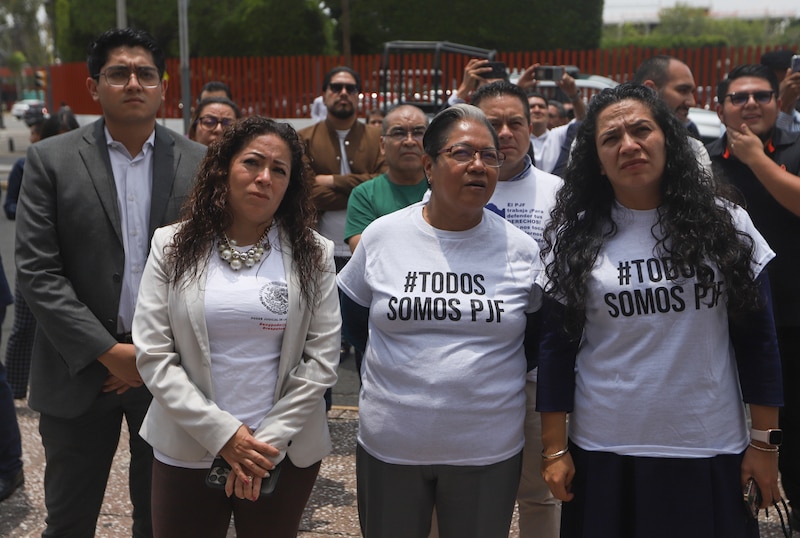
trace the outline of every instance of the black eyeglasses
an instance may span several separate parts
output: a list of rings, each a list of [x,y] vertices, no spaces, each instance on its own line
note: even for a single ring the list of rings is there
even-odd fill
[[[460,163],[469,163],[473,161],[476,155],[479,155],[482,162],[485,166],[496,168],[501,166],[505,159],[505,155],[501,152],[492,148],[477,149],[465,144],[456,144],[452,146],[441,150],[437,154],[447,153],[452,159]]]
[[[756,103],[764,105],[771,102],[776,92],[764,90],[763,91],[747,92],[735,92],[727,94],[725,97],[730,99],[731,104],[735,106],[741,106],[747,103],[752,96]]]
[[[357,93],[358,89],[356,84],[335,83],[330,83],[328,87],[333,93],[341,93],[344,88],[348,94],[353,94]]]
[[[218,124],[222,124],[223,129],[228,127],[236,121],[235,118],[218,118],[214,116],[210,115],[205,115],[198,118],[198,123],[208,130],[212,130],[216,128]]]
[[[419,127],[411,130],[407,130],[399,128],[391,130],[382,136],[390,138],[393,142],[402,142],[408,138],[409,134],[414,141],[421,141],[423,138],[426,131],[426,127]]]
[[[104,76],[109,85],[115,87],[124,87],[129,83],[131,75],[135,75],[138,82],[143,88],[154,88],[158,86],[161,81],[161,77],[157,68],[148,66],[138,67],[131,69],[126,66],[110,66],[98,74],[98,79],[100,75]]]

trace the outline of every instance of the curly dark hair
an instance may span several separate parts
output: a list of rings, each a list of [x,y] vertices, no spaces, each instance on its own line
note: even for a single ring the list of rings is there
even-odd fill
[[[605,241],[617,232],[611,214],[616,198],[608,178],[602,174],[595,139],[598,115],[607,107],[625,100],[637,100],[647,107],[664,134],[666,159],[661,186],[661,204],[658,209],[658,221],[652,229],[657,254],[670,257],[677,267],[696,269],[699,285],[713,287],[714,274],[710,264],[715,265],[725,278],[728,310],[733,316],[759,305],[759,296],[751,265],[753,242],[751,237],[737,230],[725,202],[720,200],[698,163],[684,128],[654,92],[644,86],[624,84],[617,87],[604,90],[591,101],[586,117],[578,132],[574,149],[545,234],[543,256],[552,253],[552,259],[545,269],[549,280],[547,292],[563,299],[566,303],[565,326],[567,333],[576,338],[580,336],[585,319],[587,283],[599,253]]]
[[[232,223],[233,217],[228,202],[229,186],[228,179],[231,162],[252,140],[263,135],[275,135],[286,143],[291,153],[291,172],[288,186],[282,201],[273,217],[292,245],[294,267],[298,274],[303,297],[312,308],[317,298],[316,275],[324,270],[323,249],[310,229],[315,215],[310,201],[311,177],[303,160],[304,148],[295,130],[288,124],[257,116],[253,116],[239,120],[223,132],[222,136],[210,146],[197,174],[194,187],[182,210],[182,224],[167,250],[171,266],[170,280],[176,287],[182,279],[192,280],[197,277],[216,241]]]

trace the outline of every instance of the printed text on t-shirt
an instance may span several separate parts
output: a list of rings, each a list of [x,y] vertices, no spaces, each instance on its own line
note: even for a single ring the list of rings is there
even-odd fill
[[[403,291],[409,294],[416,293],[442,295],[466,295],[485,296],[486,290],[483,284],[485,277],[481,274],[458,273],[447,272],[409,271],[405,277]],[[418,296],[390,297],[388,305],[388,319],[401,321],[440,320],[449,319],[456,322],[463,316],[461,300],[456,297],[433,297],[429,296]],[[470,320],[501,323],[504,301],[480,297],[470,299],[468,309]]]
[[[651,258],[620,261],[617,266],[619,286],[627,288],[617,293],[605,293],[604,298],[610,317],[645,315],[660,313],[685,311],[689,301],[697,309],[718,307],[723,293],[723,281],[716,282],[710,287],[691,281],[696,275],[695,267],[679,267],[673,264],[670,258]],[[654,284],[661,283],[666,285],[630,289],[630,284]],[[687,286],[690,292],[693,297],[687,297]]]

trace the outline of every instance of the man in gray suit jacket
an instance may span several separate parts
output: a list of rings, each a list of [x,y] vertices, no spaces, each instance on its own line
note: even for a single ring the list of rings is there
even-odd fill
[[[93,536],[124,415],[131,437],[130,493],[134,508],[133,536],[151,536],[150,497],[152,450],[137,434],[151,398],[138,373],[130,332],[139,283],[154,229],[176,220],[205,148],[155,123],[166,89],[163,52],[146,32],[121,28],[102,34],[89,48],[87,89],[103,110],[103,118],[93,124],[32,146],[28,152],[17,220],[16,257],[20,289],[39,323],[32,356],[30,406],[41,414],[40,431],[46,454],[45,489],[47,528],[42,536]]]

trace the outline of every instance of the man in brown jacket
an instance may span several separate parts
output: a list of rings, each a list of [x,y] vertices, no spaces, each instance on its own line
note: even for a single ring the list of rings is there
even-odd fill
[[[359,122],[356,114],[361,83],[360,75],[349,67],[339,66],[328,72],[323,81],[323,97],[327,112],[326,119],[298,132],[306,145],[306,156],[315,176],[312,198],[318,214],[318,231],[335,244],[334,255],[337,273],[346,264],[351,255],[349,247],[344,241],[347,204],[352,188],[384,172],[386,168],[380,145],[381,128]],[[349,352],[349,345],[343,339],[341,358],[345,358]],[[325,396],[330,406],[330,390]]]
[[[307,156],[315,177],[313,200],[319,215],[318,229],[321,234],[334,242],[337,270],[341,268],[350,256],[349,246],[344,242],[344,228],[348,198],[353,188],[385,171],[386,167],[380,148],[380,128],[368,126],[358,121],[356,113],[361,81],[359,74],[347,67],[341,66],[332,69],[323,79],[323,98],[328,111],[326,120],[305,128],[299,132],[305,143]]]

